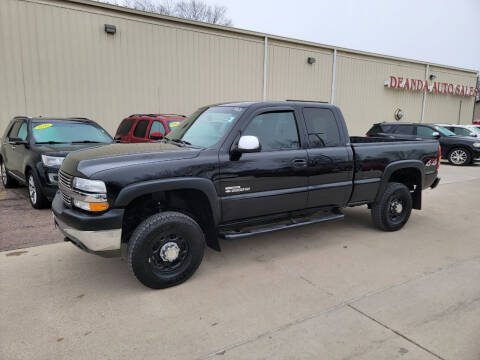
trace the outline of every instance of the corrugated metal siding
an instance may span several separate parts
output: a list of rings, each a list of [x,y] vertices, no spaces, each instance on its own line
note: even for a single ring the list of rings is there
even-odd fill
[[[22,61],[23,61],[22,50],[18,45],[21,41],[20,34],[18,30],[19,26],[12,26],[11,18],[19,18],[19,5],[23,5],[17,1],[9,0],[0,2],[0,117],[0,129],[3,135],[4,126],[8,119],[12,114],[22,114],[27,112],[27,107],[26,103]]]
[[[386,88],[383,83],[392,75],[425,79],[425,67],[417,64],[406,64],[399,62],[342,53],[337,53],[337,59],[335,93],[335,104],[340,107],[348,123],[350,134],[355,135],[364,135],[369,129],[373,123],[387,121],[395,121],[394,113],[397,108],[403,109],[405,115],[402,121],[420,122],[422,109],[423,93],[411,92]]]
[[[289,99],[302,100],[321,101],[328,102],[330,98],[332,75],[333,51],[325,50],[312,49],[304,47],[294,47],[290,45],[270,41],[268,48],[268,63],[267,96],[267,100],[285,100]],[[307,57],[314,57],[317,61],[313,64],[307,64]]]
[[[425,110],[425,122],[438,123],[448,123],[471,124],[474,104],[474,97],[455,96],[446,94],[428,93],[427,96]],[[429,73],[437,76],[434,81],[441,82],[471,86],[476,86],[476,78],[467,74],[453,70],[449,71],[431,66]]]
[[[261,100],[263,88],[263,41],[195,31],[181,27],[174,27],[61,7],[15,0],[1,0],[0,4],[1,28],[1,60],[3,65],[0,69],[0,101],[1,131],[12,116],[19,114],[53,116],[85,116],[97,120],[111,132],[115,131],[120,120],[131,113],[146,112],[188,113],[205,104],[235,100]],[[117,33],[113,36],[105,33],[103,28],[105,23],[117,25]]]
[[[477,102],[474,106],[474,120],[480,120],[480,102]]]

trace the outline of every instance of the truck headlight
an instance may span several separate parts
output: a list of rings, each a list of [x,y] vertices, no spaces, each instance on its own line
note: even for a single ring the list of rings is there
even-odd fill
[[[63,157],[59,157],[44,155],[41,156],[43,164],[46,166],[60,166],[63,162],[65,158]]]
[[[480,147],[480,143],[477,142],[472,144],[473,146],[474,147],[479,148]]]
[[[81,178],[75,177],[73,180],[73,186],[74,188],[79,190],[84,191],[91,193],[99,193],[104,194],[108,191],[106,191],[106,187],[104,182],[99,180],[92,180]]]

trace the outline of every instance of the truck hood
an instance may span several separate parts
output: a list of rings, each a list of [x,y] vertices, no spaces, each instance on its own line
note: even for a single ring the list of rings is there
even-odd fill
[[[181,146],[168,143],[159,142],[155,143],[147,143],[125,144],[119,143],[73,152],[67,156],[62,165],[61,170],[71,175],[91,177],[95,173],[105,170],[110,170],[114,168],[130,166],[138,164],[156,163],[166,161],[186,159],[196,157],[200,153],[201,149]]]
[[[53,156],[63,157],[67,156],[70,152],[100,146],[105,144],[94,144],[89,143],[85,144],[35,144],[34,149],[38,152],[42,154]]]

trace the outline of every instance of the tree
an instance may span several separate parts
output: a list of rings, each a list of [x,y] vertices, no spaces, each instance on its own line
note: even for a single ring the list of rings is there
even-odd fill
[[[151,0],[98,0],[96,1],[106,2],[120,6],[123,6],[138,10],[160,14],[179,17],[187,19],[228,26],[232,26],[232,22],[230,18],[227,17],[227,9],[225,6],[215,5],[209,5],[205,2],[200,0],[163,0],[159,1]]]

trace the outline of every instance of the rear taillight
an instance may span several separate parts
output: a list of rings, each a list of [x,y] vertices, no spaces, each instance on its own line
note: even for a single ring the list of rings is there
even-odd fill
[[[440,144],[438,147],[438,152],[437,163],[436,168],[439,169],[440,164],[442,156],[441,153],[442,155],[442,150]]]

